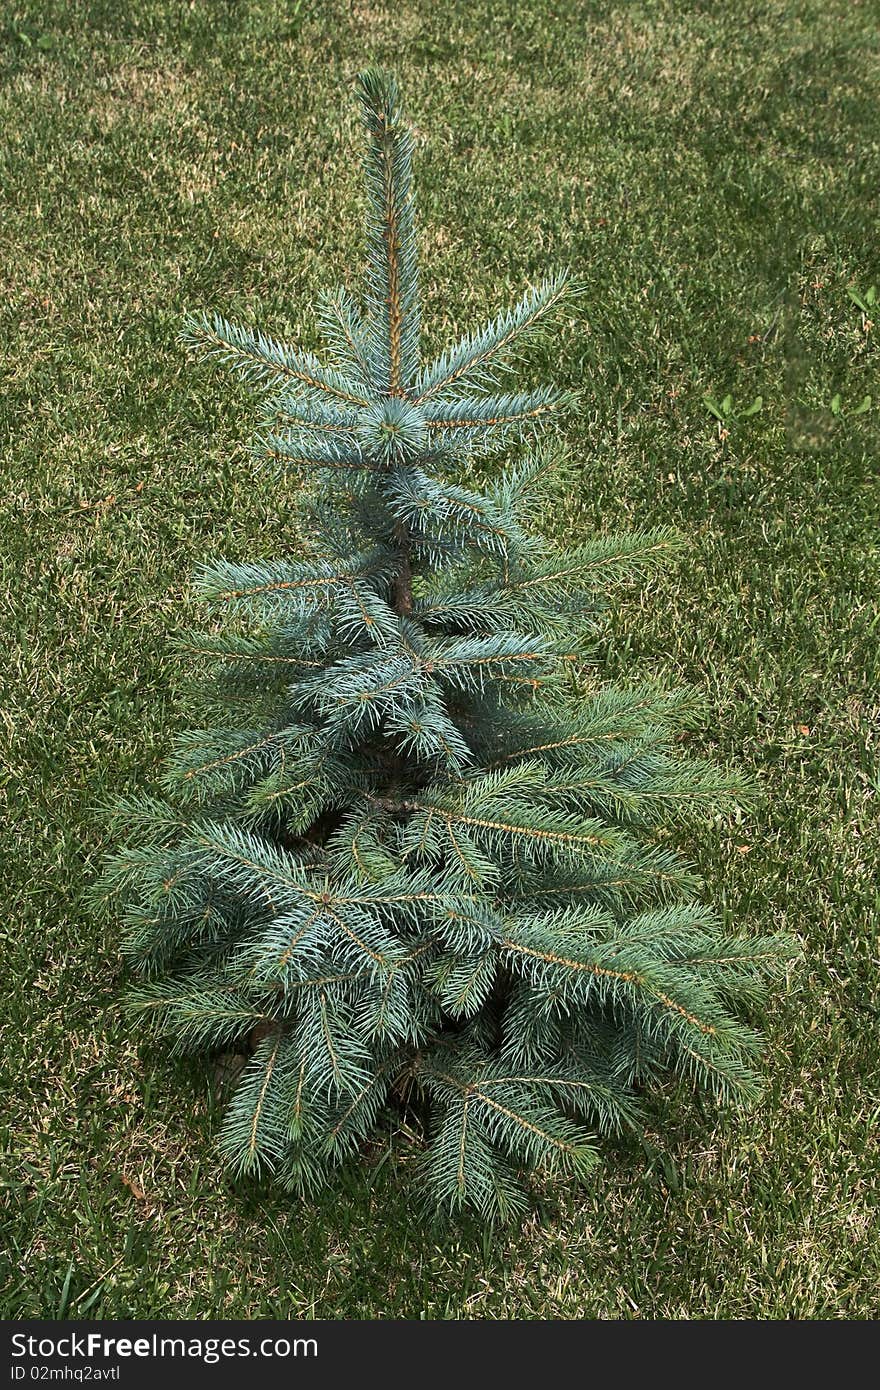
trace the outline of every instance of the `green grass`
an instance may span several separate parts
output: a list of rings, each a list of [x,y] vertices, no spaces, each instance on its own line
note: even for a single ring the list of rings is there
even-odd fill
[[[13,986],[4,1025],[7,1316],[425,1318],[865,1318],[880,1313],[876,919],[878,612],[878,333],[847,295],[879,283],[880,72],[876,5],[839,0],[587,4],[564,0],[412,0],[388,9],[365,0],[11,3],[2,22],[2,413],[4,682],[0,781],[6,798],[3,971]],[[307,338],[315,292],[350,277],[359,253],[359,146],[349,80],[369,60],[397,68],[416,124],[428,324],[437,344],[554,267],[570,263],[589,288],[583,312],[533,368],[586,392],[544,525],[558,535],[673,522],[688,539],[678,570],[617,602],[604,656],[610,674],[689,682],[706,695],[707,715],[693,745],[746,769],[764,792],[758,811],[692,836],[709,891],[740,925],[798,933],[806,961],[767,1010],[767,1098],[747,1116],[676,1107],[650,1148],[612,1154],[587,1191],[548,1189],[523,1230],[424,1229],[413,1214],[405,1141],[393,1136],[374,1164],[314,1205],[230,1185],[216,1165],[210,1077],[142,1047],[118,1014],[118,936],[91,923],[80,897],[102,853],[101,797],[146,781],[183,717],[169,645],[193,562],[206,555],[278,554],[291,543],[290,497],[249,472],[247,397],[185,363],[176,336],[183,311],[213,306]],[[703,405],[705,394],[764,407],[723,427]]]

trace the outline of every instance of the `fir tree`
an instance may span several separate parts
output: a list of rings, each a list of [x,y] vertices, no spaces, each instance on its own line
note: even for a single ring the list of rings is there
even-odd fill
[[[596,1138],[636,1128],[651,1083],[674,1073],[726,1100],[756,1092],[752,1060],[760,1039],[734,1015],[788,955],[785,941],[732,934],[700,897],[692,870],[662,840],[676,807],[715,807],[731,793],[731,778],[673,748],[685,701],[654,689],[587,685],[582,670],[609,587],[662,559],[675,544],[670,532],[592,538],[566,551],[547,544],[527,524],[547,458],[533,443],[536,430],[572,404],[565,391],[504,385],[521,352],[573,292],[565,274],[547,281],[433,362],[422,362],[412,179],[413,144],[392,78],[369,70],[358,81],[366,132],[367,276],[362,306],[341,291],[322,300],[319,312],[327,362],[219,317],[189,323],[188,343],[257,387],[264,407],[255,452],[261,463],[307,475],[307,533],[321,538],[311,552],[267,563],[207,563],[197,576],[197,594],[221,616],[217,627],[182,644],[206,669],[214,722],[179,739],[165,769],[162,795],[121,801],[114,821],[124,841],[102,876],[101,901],[122,905],[127,958],[140,980],[131,1004],[184,1051],[250,1053],[222,1125],[221,1148],[236,1174],[269,1172],[304,1196],[363,1147],[388,1107],[407,1106],[424,1121],[424,1188],[433,1204],[496,1218],[523,1208],[523,1176],[536,1168],[583,1176],[596,1162]],[[472,456],[509,452],[519,459],[482,492],[452,481]]]

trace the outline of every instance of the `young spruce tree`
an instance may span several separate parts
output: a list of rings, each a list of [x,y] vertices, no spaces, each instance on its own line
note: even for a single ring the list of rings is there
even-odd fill
[[[559,389],[505,390],[502,376],[572,290],[564,274],[546,281],[493,321],[428,364],[422,361],[410,135],[391,78],[369,70],[358,81],[366,130],[367,274],[363,306],[341,291],[323,300],[318,313],[331,364],[218,317],[189,324],[188,342],[253,383],[265,401],[256,457],[315,480],[307,505],[311,552],[269,563],[208,563],[196,585],[223,625],[183,644],[209,661],[213,707],[225,721],[180,737],[166,767],[163,795],[122,801],[115,820],[127,843],[108,863],[100,896],[123,904],[127,957],[141,981],[132,1003],[182,1050],[249,1052],[223,1123],[221,1146],[235,1173],[267,1172],[306,1195],[363,1146],[388,1106],[406,1105],[425,1122],[424,1188],[433,1204],[496,1218],[523,1208],[522,1176],[538,1168],[583,1175],[595,1164],[595,1138],[638,1127],[642,1094],[673,1072],[726,1099],[756,1090],[750,1062],[759,1038],[731,1012],[787,954],[784,941],[731,935],[700,899],[692,872],[658,835],[676,805],[717,805],[732,783],[709,765],[672,755],[682,700],[650,689],[584,688],[578,672],[610,584],[655,562],[673,543],[667,532],[590,539],[560,552],[529,530],[532,490],[548,461],[527,446],[483,493],[452,482],[469,458],[529,444],[537,427],[571,402]]]

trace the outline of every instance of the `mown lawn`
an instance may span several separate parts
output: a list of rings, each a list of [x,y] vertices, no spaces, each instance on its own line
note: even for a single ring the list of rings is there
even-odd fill
[[[4,1192],[6,1316],[422,1318],[865,1318],[880,1313],[877,990],[878,444],[878,356],[867,291],[879,282],[880,29],[876,4],[831,0],[601,4],[554,0],[435,0],[431,5],[328,1],[13,0],[2,22],[2,451],[4,906]],[[142,1046],[115,1009],[120,985],[116,930],[95,928],[80,900],[102,852],[101,798],[148,780],[173,731],[187,723],[168,635],[184,623],[187,573],[200,556],[276,554],[293,544],[288,496],[249,470],[247,397],[185,361],[176,337],[184,310],[212,306],[309,339],[315,292],[352,276],[359,254],[359,144],[349,79],[371,59],[398,69],[417,130],[428,325],[437,344],[562,263],[588,284],[583,310],[533,369],[586,392],[544,525],[558,536],[673,522],[688,540],[678,569],[616,601],[603,661],[613,675],[690,682],[707,700],[695,747],[747,769],[764,795],[748,818],[708,824],[690,843],[712,893],[736,922],[799,935],[806,960],[766,1012],[768,1094],[751,1115],[719,1114],[679,1102],[649,1148],[611,1154],[589,1191],[548,1190],[523,1230],[425,1229],[413,1214],[403,1138],[339,1191],[308,1207],[271,1193],[231,1188],[215,1162],[210,1076]],[[733,398],[722,423],[703,402]]]

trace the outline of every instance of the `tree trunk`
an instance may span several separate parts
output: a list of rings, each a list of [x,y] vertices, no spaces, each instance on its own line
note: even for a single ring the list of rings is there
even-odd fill
[[[399,568],[392,585],[391,603],[395,612],[404,617],[411,614],[413,605],[412,584],[412,572],[410,556],[410,544],[408,530],[402,522],[395,527],[395,539],[399,548]]]

